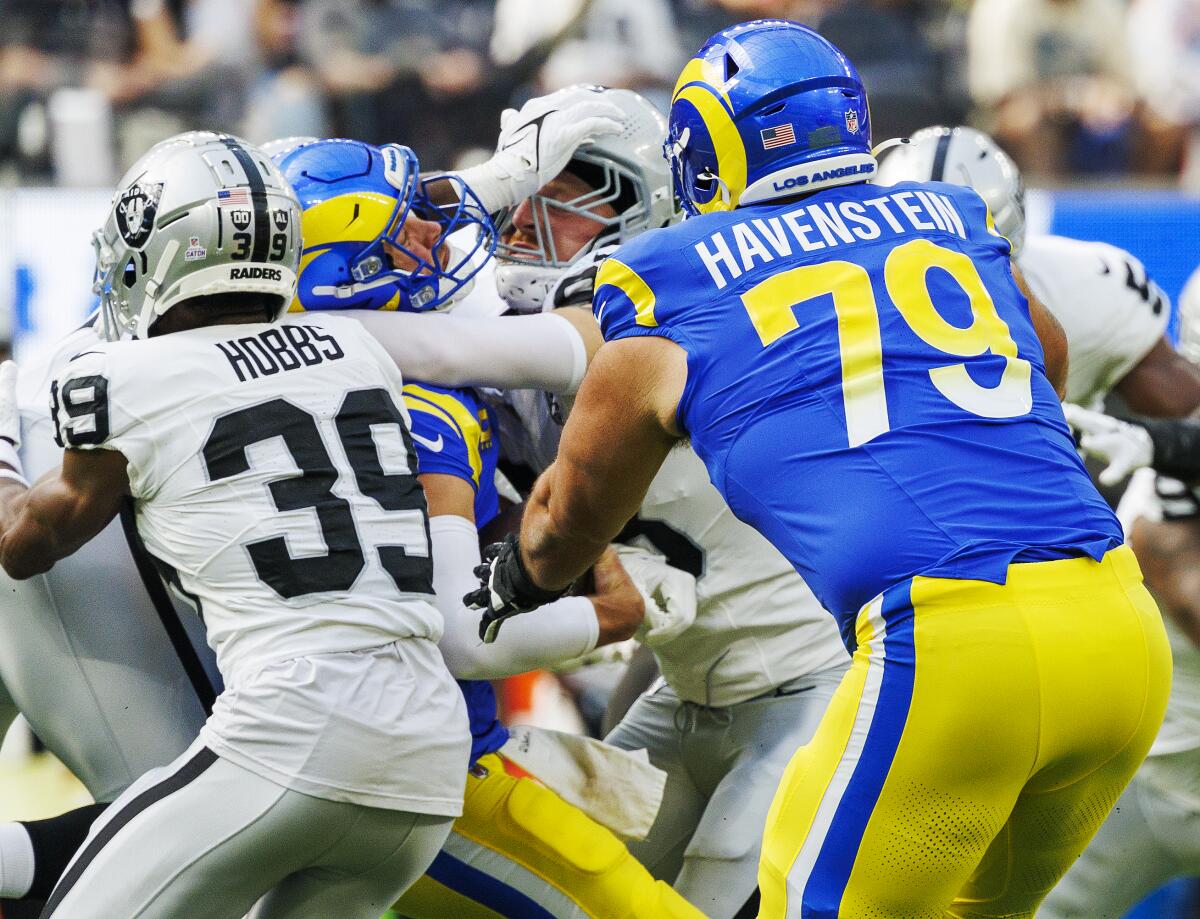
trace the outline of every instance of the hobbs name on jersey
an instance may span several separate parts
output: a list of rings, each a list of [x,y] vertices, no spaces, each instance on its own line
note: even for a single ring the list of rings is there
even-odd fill
[[[241,382],[338,359],[345,357],[345,352],[333,336],[312,326],[281,324],[254,335],[219,342],[215,345],[229,361]]]

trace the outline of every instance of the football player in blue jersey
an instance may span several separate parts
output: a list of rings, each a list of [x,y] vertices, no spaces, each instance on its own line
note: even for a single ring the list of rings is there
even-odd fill
[[[480,647],[460,598],[479,559],[478,529],[495,519],[501,507],[494,481],[500,444],[491,413],[476,391],[409,382],[405,388],[421,482],[429,503],[435,591],[447,624],[440,648],[466,699],[472,734],[472,752],[463,813],[431,868],[396,905],[396,912],[411,919],[481,916],[536,917],[615,916],[650,919],[699,919],[701,914],[667,884],[654,879],[612,832],[531,776],[513,758],[508,731],[498,720],[495,695],[489,680],[551,664],[631,636],[642,620],[643,599],[613,555],[596,566],[596,592],[586,597],[566,597],[538,612],[523,635],[505,636],[507,643]]]
[[[1161,621],[1119,527],[1077,457],[1057,399],[1067,370],[1063,332],[1023,286],[980,198],[969,189],[934,182],[874,187],[869,116],[862,82],[844,55],[817,34],[792,22],[769,20],[738,25],[715,35],[685,68],[673,95],[667,144],[677,191],[691,219],[624,244],[599,270],[594,308],[606,339],[581,388],[554,465],[541,477],[527,506],[520,535],[489,551],[483,587],[468,599],[484,609],[481,632],[494,639],[505,618],[553,600],[594,560],[632,514],[672,445],[687,437],[733,510],[781,549],[836,618],[855,658],[813,740],[793,756],[768,817],[760,866],[761,916],[812,919],[887,917],[1028,917],[1086,844],[1140,763],[1161,723],[1170,681],[1170,656]]]
[[[420,480],[429,504],[435,597],[446,624],[439,646],[466,699],[472,737],[471,765],[462,815],[437,861],[396,907],[410,919],[480,916],[626,916],[635,919],[698,919],[700,913],[666,883],[654,879],[612,831],[517,767],[503,749],[510,736],[498,719],[492,680],[578,657],[599,646],[630,638],[643,620],[643,598],[614,557],[597,566],[595,593],[561,599],[493,646],[480,646],[468,611],[460,601],[480,560],[478,530],[492,521],[501,509],[494,481],[500,441],[490,411],[476,390],[409,381],[404,386]],[[458,201],[441,207],[431,204],[428,179],[414,192],[415,161],[406,147],[379,148],[351,140],[308,141],[276,155],[301,200],[304,247],[295,310],[335,309],[370,323],[367,328],[382,338],[404,313],[463,305],[463,289],[486,257],[491,226],[475,189],[456,179]]]

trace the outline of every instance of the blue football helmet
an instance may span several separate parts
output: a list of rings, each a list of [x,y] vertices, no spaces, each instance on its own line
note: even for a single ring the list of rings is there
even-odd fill
[[[665,153],[671,165],[676,192],[686,213],[693,216],[871,178],[877,166],[871,150],[870,117],[865,89],[855,68],[834,45],[809,28],[787,20],[757,20],[730,27],[711,37],[683,69],[672,96]]]
[[[417,157],[410,148],[393,144],[378,147],[353,140],[331,139],[284,145],[273,158],[294,189],[302,207],[302,250],[298,288],[291,310],[373,309],[423,312],[448,306],[467,286],[495,248],[495,229],[477,196],[455,176],[420,177]],[[410,215],[438,223],[442,227],[430,259],[422,257],[403,244],[404,224]],[[427,184],[440,178],[456,184],[460,201],[449,205],[434,205],[427,194]],[[401,251],[414,264],[403,269],[394,266],[388,247]]]

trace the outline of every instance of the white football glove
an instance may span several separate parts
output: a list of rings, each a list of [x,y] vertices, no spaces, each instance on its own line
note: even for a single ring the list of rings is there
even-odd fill
[[[1066,402],[1063,407],[1067,422],[1080,434],[1080,448],[1083,453],[1109,464],[1098,476],[1101,484],[1108,486],[1116,485],[1136,470],[1151,465],[1155,456],[1150,434],[1142,427]]]
[[[26,484],[20,459],[17,450],[20,445],[20,416],[17,404],[17,384],[18,368],[14,361],[8,360],[0,364],[0,462],[12,467],[15,472],[0,467],[0,478],[11,478]]]
[[[561,173],[580,146],[605,136],[619,133],[623,128],[623,111],[600,97],[562,107],[564,95],[578,95],[578,89],[573,87],[529,100],[520,110],[506,109],[501,116],[501,129],[495,154],[485,163],[462,170],[458,175],[476,194],[488,212],[494,213],[519,204]]]
[[[697,611],[695,579],[692,575],[669,565],[664,557],[637,546],[617,545],[617,550],[621,563],[643,596],[645,604],[645,617],[635,636],[637,640],[652,648],[677,637],[695,622]]]

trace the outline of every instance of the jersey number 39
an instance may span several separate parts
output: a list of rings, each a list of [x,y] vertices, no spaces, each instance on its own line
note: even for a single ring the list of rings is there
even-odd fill
[[[999,383],[989,388],[974,382],[962,361],[929,369],[931,384],[952,403],[975,415],[991,418],[1018,417],[1032,408],[1031,365],[1018,355],[1017,346],[969,256],[918,238],[891,250],[883,267],[887,293],[907,324],[926,344],[949,355],[972,358],[989,352],[1004,357],[1005,365]],[[792,309],[801,302],[831,294],[836,315],[841,361],[843,399],[849,446],[858,447],[891,429],[884,383],[879,312],[869,273],[860,265],[844,261],[832,261],[785,270],[759,283],[742,295],[742,301],[765,348],[800,325]],[[951,324],[936,311],[926,281],[926,273],[935,268],[945,271],[969,297],[972,321],[965,329]]]
[[[366,558],[350,502],[332,492],[339,475],[313,414],[285,399],[279,398],[219,416],[202,450],[209,481],[220,481],[249,471],[248,446],[279,437],[302,474],[273,479],[266,485],[277,511],[314,510],[328,552],[322,556],[293,558],[282,535],[245,544],[257,576],[280,596],[288,599],[319,592],[349,590],[365,567]],[[415,476],[416,456],[403,416],[386,389],[363,389],[347,393],[335,418],[336,430],[359,492],[389,512],[406,512],[411,533],[420,540],[423,553],[410,555],[404,545],[376,545],[381,565],[402,592],[432,593],[432,564],[429,554],[425,497]],[[394,425],[403,437],[409,473],[385,472],[371,429]]]

